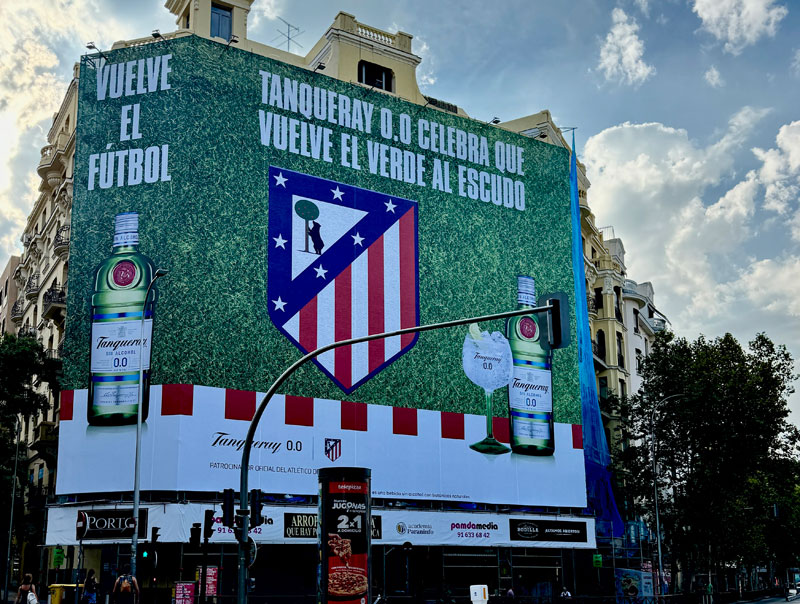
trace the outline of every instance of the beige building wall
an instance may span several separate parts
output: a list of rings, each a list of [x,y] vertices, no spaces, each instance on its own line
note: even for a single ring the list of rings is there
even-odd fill
[[[0,278],[0,335],[7,333],[16,333],[16,325],[12,320],[12,313],[21,313],[20,307],[16,304],[18,290],[16,281],[13,276],[20,261],[20,257],[15,255],[10,257],[8,262]]]

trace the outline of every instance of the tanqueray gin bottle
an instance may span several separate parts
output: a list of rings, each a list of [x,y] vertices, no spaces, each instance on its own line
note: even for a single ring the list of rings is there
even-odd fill
[[[553,455],[555,447],[552,396],[551,353],[541,346],[541,337],[547,337],[546,313],[532,314],[509,318],[506,324],[506,335],[512,352],[513,364],[512,376],[509,391],[510,436],[512,453],[541,456]],[[518,276],[518,299],[519,309],[536,307],[535,279],[527,276]]]
[[[138,251],[138,214],[133,211],[116,215],[112,253],[96,268],[92,301],[91,358],[91,376],[87,409],[89,425],[123,425],[136,423],[139,399],[139,382],[140,360],[143,364],[142,419],[147,419],[149,404],[150,360],[153,312],[158,294],[154,286],[144,309],[146,291],[155,271],[154,262]]]

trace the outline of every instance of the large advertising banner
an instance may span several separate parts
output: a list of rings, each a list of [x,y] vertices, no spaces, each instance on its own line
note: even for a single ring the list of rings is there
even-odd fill
[[[414,545],[485,546],[592,549],[596,547],[594,519],[547,516],[528,514],[507,514],[460,511],[431,511],[408,509],[373,509],[371,519],[371,539],[373,544],[400,545],[408,542]],[[264,524],[249,531],[256,544],[317,544],[318,509],[307,505],[291,506],[268,505],[263,507]],[[159,543],[187,543],[192,523],[203,522],[205,510],[213,506],[195,503],[159,505],[145,508],[149,525],[160,528]],[[81,506],[64,506],[49,509],[46,545],[64,545],[77,544],[75,526],[78,515],[104,518],[119,512],[105,506],[91,509]],[[221,511],[217,508],[215,520],[216,530],[210,539],[211,543],[232,544],[236,542],[233,530],[222,525]],[[93,536],[83,539],[84,545],[105,543],[114,538],[110,535]]]
[[[567,150],[429,106],[413,105],[392,95],[191,36],[83,58],[80,77],[66,341],[60,455],[96,465],[130,446],[142,386],[146,475],[141,488],[165,490],[217,490],[234,485],[239,448],[260,393],[299,356],[336,341],[424,324],[533,306],[560,291],[575,333]],[[580,432],[581,414],[576,345],[552,351],[545,346],[547,327],[542,317],[530,315],[511,322],[401,336],[335,349],[303,367],[285,384],[262,422],[253,453],[252,485],[268,492],[309,492],[316,469],[330,462],[373,468],[373,495],[578,507],[586,505]],[[116,465],[101,481],[59,467],[57,490],[61,494],[131,489]],[[176,388],[191,389],[192,403],[165,396]],[[313,413],[313,424],[295,422]]]
[[[468,446],[486,433],[485,416],[279,395],[268,406],[254,439],[250,462],[249,486],[269,493],[318,494],[318,468],[357,466],[372,469],[372,497],[395,499],[430,499],[463,502],[477,501],[498,504],[584,507],[586,489],[580,480],[583,461],[580,425],[556,424],[556,438],[560,444],[553,456],[542,458],[520,455],[493,456],[477,453]],[[221,491],[227,487],[238,490],[242,448],[251,416],[262,393],[182,385],[165,385],[151,387],[151,410],[142,435],[141,490]],[[58,493],[131,491],[133,485],[136,426],[92,426],[86,421],[87,391],[80,391],[63,396],[59,443],[71,462],[58,469]],[[508,419],[494,418],[496,438],[508,444]],[[103,480],[88,480],[84,468],[91,467]]]

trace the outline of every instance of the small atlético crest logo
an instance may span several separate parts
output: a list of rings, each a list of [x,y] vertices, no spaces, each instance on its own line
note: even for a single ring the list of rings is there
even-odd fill
[[[417,326],[419,317],[417,222],[418,210],[416,202],[272,166],[269,170],[268,309],[271,322],[304,354],[337,341]],[[336,349],[314,358],[314,362],[344,393],[349,393],[387,367],[415,345],[418,334],[405,335]]]
[[[325,443],[324,447],[325,451],[325,454],[332,462],[337,460],[341,456],[342,448],[341,439],[325,438]]]

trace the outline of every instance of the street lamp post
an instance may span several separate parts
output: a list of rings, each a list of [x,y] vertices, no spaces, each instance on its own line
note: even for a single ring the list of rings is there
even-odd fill
[[[657,468],[655,440],[655,415],[657,410],[662,404],[671,399],[684,396],[683,392],[666,397],[654,405],[651,412],[651,420],[650,424],[651,430],[651,454],[653,470],[654,505],[655,509],[656,531],[658,559],[658,591],[659,595],[663,595],[663,579],[662,546],[661,542],[660,521],[658,502]]]
[[[559,312],[558,305],[549,299],[546,305],[533,308],[527,308],[481,316],[413,327],[335,342],[308,353],[296,361],[282,373],[268,389],[258,406],[251,421],[242,450],[242,460],[240,468],[240,508],[237,512],[239,516],[238,553],[238,583],[237,604],[247,604],[247,558],[246,547],[248,543],[249,526],[248,501],[248,474],[251,447],[258,424],[269,402],[278,389],[292,373],[308,361],[330,350],[344,346],[402,335],[422,332],[486,321],[507,318],[534,313],[548,313],[548,337],[553,338],[552,313]]]
[[[140,323],[139,364],[139,385],[138,392],[136,442],[135,455],[133,521],[134,528],[131,545],[131,573],[135,578],[137,568],[138,530],[140,495],[141,436],[142,426],[143,384],[144,363],[143,352],[144,327],[147,304],[152,287],[157,279],[168,274],[168,269],[158,268],[148,285],[142,307],[142,314]]]

